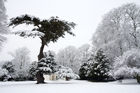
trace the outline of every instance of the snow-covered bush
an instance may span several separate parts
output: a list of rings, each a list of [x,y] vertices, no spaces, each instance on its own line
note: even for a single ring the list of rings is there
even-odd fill
[[[14,73],[15,71],[15,70],[14,66],[12,62],[8,61],[9,62],[5,62],[2,66],[2,68],[7,70],[9,74],[10,73]]]
[[[108,73],[110,69],[110,64],[109,66],[110,61],[109,60],[105,54],[102,50],[103,49],[100,49],[97,51],[96,52],[93,59],[88,61],[94,62],[93,63],[91,69],[91,70],[88,76],[91,80],[96,81],[106,81],[109,77]]]
[[[7,80],[8,75],[8,71],[5,69],[0,68],[0,81],[4,81]]]
[[[56,71],[57,79],[67,79],[65,80],[74,79],[79,79],[79,76],[76,74],[75,74],[71,68],[62,66],[59,66],[58,69],[57,73]]]
[[[37,71],[38,70],[42,72],[42,73],[49,74],[54,73],[56,70],[56,63],[54,57],[54,55],[49,51],[48,50],[48,55],[46,55],[46,58],[42,58],[38,63]]]
[[[18,81],[22,81],[30,79],[29,78],[29,70],[27,69],[21,69],[18,71],[16,71],[14,75],[13,74],[14,80]]]
[[[14,51],[16,52],[10,53],[13,58],[11,61],[11,63],[4,63],[6,64],[2,67],[4,67],[9,71],[8,75],[10,75],[13,80],[28,80],[29,75],[29,71],[30,57],[29,55],[30,51],[25,47],[21,47],[23,48],[19,48]]]
[[[15,67],[14,62],[11,62],[14,60],[10,61],[3,62],[3,64],[1,64],[0,76],[0,80],[5,81],[3,80],[7,81],[6,80],[10,81],[13,80],[18,81],[31,80],[35,80],[36,71],[37,67],[37,62],[34,62],[27,66],[30,66],[28,67],[23,68],[23,66],[21,69],[17,69],[16,67],[20,67],[18,65],[20,64],[15,64],[18,66]]]
[[[100,48],[95,54],[91,54],[91,56],[87,62],[82,65],[79,71],[80,71],[79,74],[82,80],[83,79],[95,81],[103,81],[107,80],[109,76],[108,73],[110,69],[110,64],[109,66],[110,61],[109,60],[102,50]]]
[[[31,63],[29,67],[29,79],[31,80],[35,80],[36,73],[37,67],[37,62],[35,61]]]
[[[111,74],[115,79],[124,78],[134,78],[138,75],[140,75],[140,50],[136,49],[132,49],[126,52],[121,56],[116,58],[114,63],[113,66],[113,70],[111,70]]]
[[[87,80],[88,78],[88,76],[91,70],[91,68],[93,64],[94,63],[89,62],[85,62],[85,64],[84,62],[79,71],[79,75],[81,80]]]
[[[7,76],[7,80],[13,80],[15,76],[15,71],[16,73],[15,67],[11,61],[9,61],[5,62],[2,66],[2,69],[6,69],[8,71]]]
[[[18,67],[18,63],[17,65],[16,63],[17,66],[15,67],[16,66],[12,64],[14,64],[14,63],[10,61],[6,62],[4,62],[2,66],[2,69],[6,70],[7,74],[5,75],[4,76],[4,80],[12,81],[11,80],[19,81],[23,80],[21,81],[26,80],[30,80],[30,77],[29,68],[25,67],[27,68],[17,69],[16,67]]]
[[[0,77],[1,77],[8,74],[8,71],[5,69],[0,68]]]

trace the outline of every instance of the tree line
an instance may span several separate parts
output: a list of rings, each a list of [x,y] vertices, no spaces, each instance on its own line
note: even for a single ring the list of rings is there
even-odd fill
[[[81,79],[83,79],[95,81],[107,81],[111,79],[113,79],[136,78],[139,83],[140,75],[140,53],[139,55],[140,47],[140,11],[140,7],[134,3],[129,3],[121,6],[117,8],[112,9],[112,10],[105,14],[101,22],[98,26],[92,38],[92,46],[86,45],[78,49],[72,46],[70,46],[66,48],[59,51],[56,57],[56,62],[57,64],[72,68],[74,72],[80,75]],[[41,45],[36,68],[38,69],[36,73],[37,83],[44,83],[43,75],[45,71],[39,68],[43,66],[45,69],[49,69],[46,67],[50,64],[48,63],[43,63],[42,65],[42,62],[48,62],[48,58],[47,60],[44,53],[43,54],[44,47],[50,43],[51,42],[55,42],[61,37],[65,38],[64,37],[66,33],[67,33],[74,36],[74,34],[72,30],[75,26],[75,22],[70,22],[63,20],[61,20],[57,17],[52,17],[49,19],[40,19],[37,17],[31,16],[27,14],[12,18],[11,19],[9,25],[10,26],[15,27],[21,24],[32,25],[34,26],[32,30],[27,32],[28,31],[19,31],[14,33],[17,34],[21,36],[22,37],[35,37],[35,36],[39,37],[41,41]],[[0,14],[0,45],[2,45],[2,43],[7,39],[2,35],[5,34],[9,31],[8,28],[6,21],[7,21],[6,12],[4,5],[4,1],[0,0],[0,5],[1,3],[0,10],[2,11]],[[7,72],[5,69],[1,69],[1,76],[5,73],[10,73],[14,71],[12,68],[7,68],[5,65],[1,67],[11,71]],[[25,60],[22,60],[22,62],[20,62],[19,68],[15,68],[18,69],[22,69],[26,68],[24,63]],[[19,63],[18,58],[14,57],[16,59],[12,60]],[[50,72],[52,71],[53,74],[52,68],[56,66],[51,66],[53,67],[49,67]],[[7,63],[7,65],[11,65],[11,63]],[[24,54],[25,50],[21,52]],[[22,56],[20,59],[24,59]],[[45,68],[44,66],[43,64],[45,64]],[[9,66],[12,67],[14,66]]]

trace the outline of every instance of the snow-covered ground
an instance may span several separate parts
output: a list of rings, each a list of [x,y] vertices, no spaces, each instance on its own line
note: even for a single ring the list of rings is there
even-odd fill
[[[123,81],[123,83],[114,82],[104,83],[97,83],[85,81],[77,81],[74,80],[70,81],[48,81],[48,83],[46,84],[34,84],[37,82],[33,81],[19,82],[0,82],[0,93],[140,93],[140,85],[135,82],[137,81],[133,80]]]

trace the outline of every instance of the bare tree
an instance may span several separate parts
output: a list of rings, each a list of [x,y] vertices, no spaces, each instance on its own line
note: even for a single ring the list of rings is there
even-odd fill
[[[8,29],[6,25],[7,23],[6,24],[7,19],[6,10],[4,4],[4,0],[0,0],[0,48],[2,45],[2,43],[7,39],[2,35],[5,34],[8,32]]]
[[[12,61],[15,66],[15,68],[17,71],[21,69],[27,69],[28,68],[30,63],[30,59],[29,55],[30,51],[25,47],[21,48],[20,48],[14,51],[16,52],[12,53],[9,53],[13,56],[13,60]]]
[[[140,7],[133,3],[129,3],[131,4],[124,5],[123,8],[125,16],[124,14],[125,18],[126,21],[127,19],[131,28],[130,30],[131,30],[130,36],[131,34],[132,38],[133,36],[134,42],[135,47],[139,47],[138,40],[139,33],[140,29],[139,31],[140,23]]]
[[[114,57],[122,55],[123,53],[132,48],[138,48],[140,45],[139,41],[140,39],[140,33],[139,35],[140,29],[140,7],[137,5],[133,3],[128,3],[130,4],[126,4],[112,10],[105,15],[102,21],[97,28],[96,32],[95,33],[92,38],[93,42],[93,45],[97,48],[103,48],[104,50],[111,59],[115,58]]]
[[[76,67],[80,64],[77,63],[77,57],[76,59],[78,51],[77,50],[74,46],[69,46],[67,47],[62,50],[58,52],[56,60],[59,65],[61,65],[72,68],[74,72],[78,73],[76,72],[78,72],[78,67]]]

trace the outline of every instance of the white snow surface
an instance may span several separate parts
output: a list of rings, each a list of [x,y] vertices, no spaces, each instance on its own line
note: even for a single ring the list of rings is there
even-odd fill
[[[72,80],[70,81],[47,81],[47,83],[45,84],[34,84],[37,82],[33,81],[29,81],[17,82],[0,82],[0,93],[140,93],[140,85],[135,82],[135,80],[126,80],[125,83],[112,82],[106,83],[92,82],[84,81]]]

